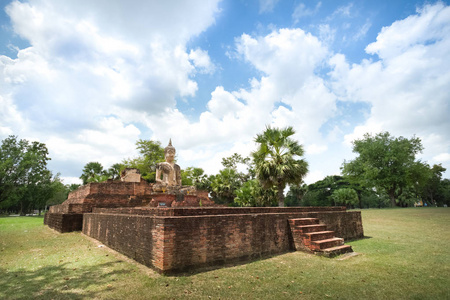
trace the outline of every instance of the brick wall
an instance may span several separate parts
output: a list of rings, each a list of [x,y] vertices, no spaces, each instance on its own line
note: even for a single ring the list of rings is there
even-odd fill
[[[106,182],[96,183],[92,182],[80,187],[77,190],[70,192],[68,198],[64,203],[81,203],[86,200],[90,198],[93,202],[97,197],[114,196],[121,196],[126,197],[130,195],[133,196],[146,196],[151,194],[152,190],[152,185],[144,181],[140,182],[131,182],[111,181]]]
[[[90,213],[84,215],[83,222],[83,228],[82,232],[87,235],[100,241],[109,247],[116,250],[133,259],[141,263],[150,267],[154,265],[159,266],[157,261],[155,261],[158,257],[158,253],[163,253],[162,248],[158,251],[158,244],[157,240],[160,235],[158,232],[158,227],[161,219],[145,216],[132,215],[98,214]],[[159,246],[162,247],[160,242]]]
[[[347,239],[363,237],[362,226],[360,212],[331,211],[315,212],[298,210],[287,212],[283,209],[268,208],[264,209],[259,208],[260,211],[269,211],[268,213],[223,214],[227,209],[222,209],[222,213],[217,209],[215,215],[181,216],[155,216],[150,214],[158,211],[168,213],[180,213],[186,209],[153,209],[143,210],[129,209],[129,213],[148,211],[149,215],[125,214],[125,209],[110,210],[110,212],[119,211],[123,213],[109,213],[103,209],[94,209],[95,213],[85,214],[83,224],[83,233],[97,239],[112,248],[138,261],[163,273],[169,273],[193,267],[197,267],[205,265],[216,265],[231,261],[252,259],[270,254],[283,253],[293,249],[288,218],[317,217],[322,221],[330,225],[330,230],[334,230],[337,236]],[[270,211],[280,211],[276,213]]]
[[[78,231],[82,231],[82,226],[83,214],[77,214],[55,213],[49,213],[47,212],[44,216],[44,224],[49,226],[49,227],[62,233],[67,232]]]
[[[249,214],[268,213],[282,213],[305,212],[346,212],[346,207],[286,207],[282,208],[278,207],[179,207],[175,208],[167,207],[168,208],[160,207],[156,208],[150,207],[135,207],[133,208],[117,208],[113,209],[105,208],[93,208],[93,212],[100,213],[133,214],[163,216],[188,216],[211,215]]]
[[[347,240],[359,239],[364,237],[361,215],[361,211],[350,211],[352,212],[338,213],[325,212],[311,213],[308,215],[311,217],[315,217],[319,218],[320,222],[325,224],[328,226],[328,230],[334,231],[337,237],[341,237]]]

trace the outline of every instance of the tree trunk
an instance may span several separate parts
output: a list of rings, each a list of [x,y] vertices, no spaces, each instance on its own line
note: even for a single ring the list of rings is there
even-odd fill
[[[277,199],[278,197],[278,207],[284,207],[284,185],[282,184],[278,184]]]
[[[395,189],[390,189],[388,193],[391,201],[391,207],[395,207],[396,206],[395,193]]]
[[[23,211],[23,204],[21,200],[20,203],[20,208],[19,215],[21,216],[25,216],[25,213]]]

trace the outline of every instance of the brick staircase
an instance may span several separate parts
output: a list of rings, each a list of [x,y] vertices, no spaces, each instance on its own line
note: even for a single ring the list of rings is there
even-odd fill
[[[328,231],[326,224],[320,224],[318,218],[299,218],[297,219],[289,219],[290,226],[294,243],[295,250],[300,251],[305,251],[329,257],[333,257],[344,253],[353,252],[351,245],[344,245],[344,239],[340,238],[334,236],[334,231]]]

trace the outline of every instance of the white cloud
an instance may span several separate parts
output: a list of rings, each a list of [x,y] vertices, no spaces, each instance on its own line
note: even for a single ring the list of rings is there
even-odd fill
[[[417,9],[417,14],[395,22],[391,25],[383,28],[381,32],[377,37],[377,41],[368,45],[366,51],[371,54],[377,54],[380,58],[385,59],[394,58],[407,52],[413,50],[417,50],[430,43],[432,44],[441,42],[447,40],[450,34],[450,28],[449,24],[450,16],[450,8],[439,2],[434,5],[425,5],[423,8]]]
[[[310,144],[306,149],[306,153],[310,154],[308,155],[320,154],[326,151],[329,148],[325,145]]]
[[[440,3],[423,7],[416,14],[382,29],[375,42],[367,46],[366,51],[377,56],[356,64],[349,64],[344,54],[334,54],[329,48],[337,32],[329,26],[321,25],[319,38],[298,28],[275,30],[268,35],[243,34],[235,40],[235,58],[255,71],[247,86],[235,84],[243,88],[223,88],[231,85],[219,82],[198,117],[186,116],[175,99],[196,96],[200,84],[195,81],[202,74],[216,75],[215,56],[194,45],[193,39],[214,24],[219,9],[217,1],[198,2],[150,1],[65,1],[32,0],[24,3],[16,1],[7,7],[15,33],[29,41],[31,47],[19,50],[16,60],[0,55],[0,137],[13,133],[45,142],[50,150],[53,170],[61,170],[68,181],[80,174],[82,166],[90,161],[99,161],[106,167],[136,154],[134,142],[139,138],[160,140],[164,145],[171,137],[177,150],[180,165],[203,167],[207,173],[216,173],[221,167],[221,159],[236,152],[247,155],[256,148],[252,140],[266,125],[295,127],[297,133],[295,137],[306,148],[306,158],[310,164],[309,183],[329,175],[338,174],[342,160],[352,158],[350,142],[368,132],[376,133],[385,130],[408,137],[417,134],[423,141],[425,148],[424,159],[445,162],[450,170],[448,156],[450,145],[449,127],[450,61],[449,7]],[[350,107],[357,102],[367,103],[371,111],[356,125],[342,117],[336,104],[338,98]],[[321,7],[307,8],[299,3],[296,19],[316,13]],[[351,17],[352,4],[337,9],[333,16]],[[259,6],[267,13],[277,2],[262,1]],[[360,29],[360,37],[366,33],[370,25],[369,21]],[[331,73],[323,74],[331,65]]]
[[[357,138],[361,138],[365,132],[376,133],[382,131],[388,131],[395,136],[404,136],[409,138],[415,135],[421,138],[425,149],[422,159],[430,160],[438,154],[447,152],[450,147],[450,120],[448,116],[450,112],[450,59],[450,8],[439,4],[418,9],[418,14],[399,21],[394,22],[391,26],[385,27],[377,37],[377,41],[369,45],[366,49],[369,53],[376,53],[380,59],[376,61],[365,60],[358,64],[348,65],[343,55],[335,55],[329,62],[335,67],[330,74],[333,81],[333,90],[345,101],[361,101],[371,104],[370,115],[362,125],[356,127],[351,134],[346,135],[345,139],[346,143]]]
[[[292,17],[294,21],[294,23],[298,23],[301,18],[314,15],[318,12],[322,4],[321,2],[318,2],[314,8],[314,9],[307,8],[305,4],[303,3],[299,3],[294,9],[294,13],[293,11]]]
[[[353,7],[353,3],[349,3],[349,4],[342,6],[338,7],[332,14],[328,19],[331,19],[337,17],[335,16],[351,17],[351,11]]]
[[[218,1],[180,3],[172,1],[142,3],[142,1],[73,1],[55,2],[44,0],[36,0],[28,2],[13,1],[5,9],[11,20],[11,24],[15,33],[30,43],[31,47],[19,50],[16,59],[0,56],[0,100],[2,104],[0,111],[0,130],[1,138],[11,133],[32,137],[47,143],[50,150],[53,165],[61,167],[63,161],[73,169],[76,164],[69,161],[84,164],[92,160],[99,160],[106,166],[134,153],[134,143],[141,133],[134,124],[147,124],[151,116],[160,114],[168,109],[175,109],[175,97],[194,96],[198,88],[197,84],[192,78],[196,72],[211,72],[215,69],[206,51],[197,48],[189,52],[186,45],[190,38],[198,35],[215,22],[215,16],[219,13]]]
[[[191,49],[190,53],[189,54],[189,59],[193,61],[195,67],[199,68],[201,73],[213,73],[215,69],[214,65],[211,61],[207,51],[204,51],[198,48],[194,50]]]
[[[280,0],[259,0],[259,7],[260,5],[259,13],[265,13],[273,11],[274,8],[279,1]]]
[[[368,31],[371,27],[372,25],[370,21],[368,19],[365,24],[364,22],[364,25],[360,27],[358,31],[352,36],[352,40],[356,41],[365,37]]]
[[[450,161],[450,153],[440,153],[440,154],[435,156],[434,158],[433,156],[433,161],[437,163],[448,162]]]
[[[237,145],[244,145],[247,153],[256,148],[250,141],[268,125],[281,127],[292,126],[297,130],[296,138],[302,143],[319,145],[325,143],[319,128],[336,112],[335,97],[328,89],[323,79],[315,72],[327,58],[327,50],[317,38],[299,29],[283,29],[264,36],[252,36],[244,34],[236,42],[237,53],[246,61],[264,74],[260,79],[252,78],[249,88],[236,91],[228,91],[219,86],[212,93],[206,111],[201,114],[198,121],[191,122],[177,110],[169,109],[150,125],[158,140],[167,140],[171,136],[180,148],[191,149],[187,152],[197,157],[203,157],[205,161],[195,159],[192,163],[202,166],[208,171],[221,169],[221,158],[232,154]],[[189,156],[180,155],[180,163],[186,161]],[[324,151],[325,149],[316,147],[316,151]],[[251,150],[249,145],[253,145]]]

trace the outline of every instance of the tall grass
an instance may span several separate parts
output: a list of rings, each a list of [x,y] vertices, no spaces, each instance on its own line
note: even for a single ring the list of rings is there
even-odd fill
[[[364,231],[367,238],[349,243],[359,255],[346,259],[339,257],[332,259],[294,252],[244,264],[170,277],[160,275],[105,247],[99,247],[99,243],[79,233],[60,234],[42,225],[42,217],[18,217],[0,218],[0,299],[185,299],[330,299],[450,299],[450,208],[408,208],[400,209],[362,210]]]

